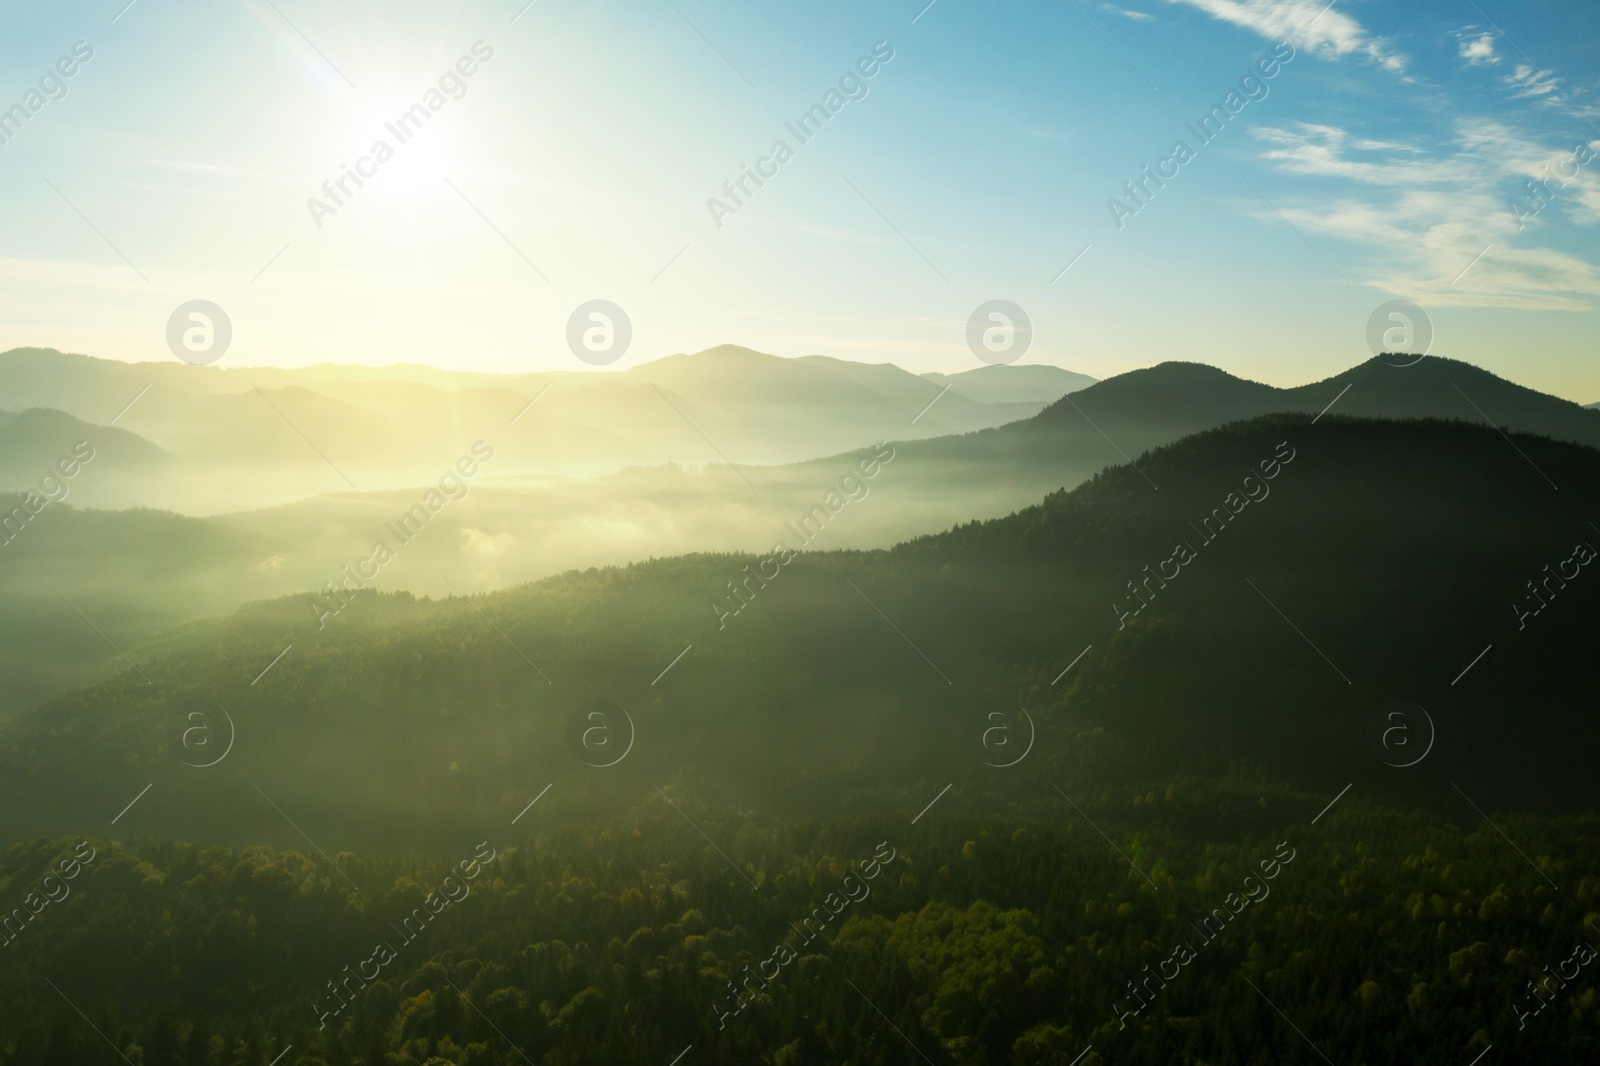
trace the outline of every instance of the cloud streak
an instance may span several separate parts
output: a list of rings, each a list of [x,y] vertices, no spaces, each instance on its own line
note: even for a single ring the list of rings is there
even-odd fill
[[[1322,59],[1338,59],[1350,56],[1364,56],[1387,71],[1403,72],[1407,65],[1406,57],[1392,50],[1387,41],[1370,33],[1354,18],[1332,9],[1332,4],[1319,0],[1168,0],[1196,8],[1215,18],[1252,31],[1269,40],[1285,41]]]

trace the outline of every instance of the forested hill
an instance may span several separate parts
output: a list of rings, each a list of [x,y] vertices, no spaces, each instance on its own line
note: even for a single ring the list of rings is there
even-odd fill
[[[0,810],[7,836],[88,831],[301,847],[301,831],[325,849],[429,850],[511,819],[546,788],[542,818],[626,809],[676,783],[713,805],[821,815],[903,805],[957,781],[962,792],[996,790],[1016,803],[1060,783],[1246,768],[1315,794],[1352,782],[1423,804],[1454,798],[1453,782],[1487,803],[1529,807],[1594,797],[1595,779],[1582,754],[1594,739],[1592,618],[1598,581],[1575,546],[1600,541],[1592,525],[1600,452],[1464,424],[1276,416],[1188,438],[1002,520],[970,524],[882,552],[688,556],[560,577],[469,601],[360,594],[336,613],[301,596],[256,605],[177,635],[115,679],[23,713],[0,732]],[[1423,706],[1438,732],[1425,761],[1404,771],[1380,763],[1367,741],[1372,716],[1392,699]],[[589,730],[593,700],[614,701],[601,734]],[[1034,727],[1037,744],[1017,766],[998,770]],[[1562,571],[1537,601],[1527,584]],[[1012,748],[997,747],[996,723],[1011,731]]]
[[[456,445],[407,436],[427,461],[403,487],[384,490],[346,468],[342,450],[327,454],[365,491],[355,492],[258,396],[235,398],[272,422],[276,448],[300,449],[319,470],[281,470],[289,497],[332,492],[266,509],[257,474],[243,475],[265,452],[217,468],[217,481],[198,480],[177,451],[152,465],[119,444],[115,433],[83,437],[100,449],[86,474],[67,485],[4,550],[11,562],[0,574],[0,717],[102,679],[124,666],[112,643],[142,660],[144,640],[170,626],[227,613],[243,604],[316,587],[369,550],[383,523],[416,503]],[[870,418],[836,393],[806,389],[812,404],[845,411],[848,427],[828,440],[856,439],[876,425],[899,451],[892,468],[871,484],[872,502],[852,508],[814,547],[873,549],[970,521],[1004,516],[1148,450],[1235,420],[1286,411],[1387,417],[1442,417],[1600,446],[1600,415],[1460,362],[1430,357],[1410,367],[1373,359],[1326,380],[1287,390],[1242,380],[1213,367],[1173,361],[1074,390],[1032,418],[977,432],[908,441],[962,389],[1023,386],[1028,403],[1075,383],[1043,366],[985,367],[963,376],[915,427],[910,424],[939,388],[888,366],[850,370],[852,388],[887,388],[906,405],[892,420],[886,407]],[[687,553],[763,550],[779,523],[814,502],[860,452],[754,468],[735,447],[703,467],[636,467],[595,479],[522,478],[512,445],[526,457],[589,449],[584,433],[548,418],[554,403],[569,419],[628,411],[562,383],[513,429],[536,437],[492,438],[497,457],[382,577],[377,587],[433,596],[502,589],[565,571]],[[12,453],[16,487],[38,492],[45,465],[66,452],[42,421],[24,415],[14,421],[38,440],[0,424],[0,469]],[[770,360],[795,377],[764,375],[727,382],[716,395],[733,410],[747,397],[763,397],[759,410],[768,412],[814,373],[837,381],[852,363]],[[665,389],[764,366],[769,358],[733,351],[682,359],[665,363]],[[205,498],[205,512],[243,498],[256,510],[202,518],[145,510],[176,491]],[[700,449],[703,441],[647,382],[644,399]],[[253,447],[232,416],[217,416],[214,431],[227,437],[226,457]],[[61,378],[56,385],[110,403],[122,387],[90,387],[92,375]],[[195,414],[182,396],[172,395],[156,407],[181,421]],[[408,410],[449,408],[398,386]],[[383,377],[359,373],[345,399],[357,399]],[[512,412],[529,402],[520,392],[491,398],[473,393]],[[290,405],[282,411],[324,447],[320,432]],[[723,448],[728,442],[686,406],[684,412]],[[624,418],[630,432],[652,433],[648,423]],[[340,435],[367,422],[340,416]],[[755,430],[771,430],[763,415],[746,413]],[[80,371],[116,369],[79,358]],[[457,430],[480,424],[463,408]],[[364,449],[382,437],[359,434]],[[0,358],[0,394],[9,380]],[[134,394],[140,382],[117,378]],[[88,616],[111,643],[84,624]]]
[[[1142,449],[1145,434],[1165,433],[1164,441],[1233,421],[1277,412],[1301,412],[1314,415],[1336,403],[1335,411],[1343,416],[1456,419],[1500,426],[1600,447],[1600,417],[1581,405],[1522,386],[1472,364],[1449,358],[1430,357],[1414,362],[1410,357],[1377,356],[1329,378],[1295,387],[1280,388],[1239,378],[1204,363],[1168,362],[1109,378],[1051,406],[1035,420],[1043,426],[1077,427],[1086,415],[1126,448],[1125,437]]]

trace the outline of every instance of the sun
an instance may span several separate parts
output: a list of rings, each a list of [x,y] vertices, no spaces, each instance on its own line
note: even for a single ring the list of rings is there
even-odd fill
[[[331,195],[328,186],[346,201],[361,198],[398,207],[414,208],[448,190],[443,179],[460,166],[452,145],[447,123],[441,123],[425,102],[395,98],[360,108],[350,124],[348,159],[341,162],[339,172],[324,185],[324,195]]]
[[[452,132],[470,111],[459,103],[471,93],[473,78],[494,57],[494,49],[481,39],[450,63],[432,69],[414,81],[391,76],[383,86],[351,96],[337,114],[330,112],[320,168],[325,176],[307,205],[319,229],[326,218],[355,203],[416,215],[449,194],[451,176],[461,172],[463,165],[455,150]]]

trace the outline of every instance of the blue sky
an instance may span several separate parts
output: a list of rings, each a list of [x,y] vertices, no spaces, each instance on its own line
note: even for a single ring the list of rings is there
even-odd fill
[[[937,371],[978,366],[963,338],[972,309],[996,297],[1022,305],[1036,327],[1028,362],[1052,362],[1101,377],[1166,359],[1194,359],[1279,385],[1318,379],[1367,358],[1365,323],[1378,304],[1404,296],[1430,312],[1435,351],[1582,402],[1599,401],[1600,161],[1569,163],[1578,145],[1600,152],[1600,10],[1592,3],[1205,0],[976,4],[969,0],[741,5],[695,0],[309,4],[308,0],[118,1],[7,10],[0,18],[0,107],[20,102],[79,40],[94,53],[0,150],[0,348],[33,343],[120,359],[166,359],[165,322],[178,303],[204,297],[227,309],[234,326],[228,365],[411,361],[481,370],[582,369],[563,341],[568,314],[584,300],[608,298],[629,311],[635,339],[619,366],[730,341],[783,355],[818,353]],[[785,129],[881,42],[894,53],[808,144]],[[1187,130],[1281,42],[1295,53],[1209,144]],[[402,146],[383,126],[417,102],[479,42],[493,53]],[[719,227],[706,203],[782,138],[795,153]],[[1183,139],[1194,155],[1119,228],[1107,203]],[[307,202],[384,138],[395,153],[333,213],[315,220]],[[1520,224],[1508,205],[1531,177],[1575,172]]]

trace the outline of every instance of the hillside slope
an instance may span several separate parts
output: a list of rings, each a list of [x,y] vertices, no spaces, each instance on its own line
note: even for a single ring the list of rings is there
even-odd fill
[[[330,493],[276,507],[216,516],[186,530],[179,515],[163,515],[175,543],[206,543],[207,550],[189,557],[143,556],[150,515],[128,517],[127,535],[117,533],[118,514],[80,517],[96,486],[119,493],[118,506],[147,505],[139,480],[104,462],[77,479],[66,505],[51,505],[28,534],[5,549],[27,565],[0,570],[0,627],[16,636],[0,648],[8,686],[0,689],[0,716],[122,668],[120,655],[81,621],[79,609],[119,647],[137,645],[164,626],[226,612],[245,601],[318,588],[392,536],[384,526],[418,502],[426,487],[354,492],[318,457],[316,481],[292,465],[275,467],[299,493],[315,486]],[[1162,484],[1138,458],[1147,450],[1227,420],[1283,409],[1344,414],[1425,415],[1482,422],[1478,409],[1514,429],[1593,443],[1600,414],[1526,389],[1465,364],[1433,358],[1408,369],[1371,361],[1325,382],[1282,391],[1194,364],[1170,363],[1114,378],[1073,393],[1030,420],[972,433],[893,444],[896,457],[813,547],[875,549],[969,521],[1004,516],[1110,466],[1136,461],[1147,486]],[[701,551],[759,552],[833,488],[863,451],[781,466],[645,467],[590,479],[516,476],[497,438],[496,459],[377,576],[374,587],[432,596],[497,589],[572,569]],[[339,424],[342,403],[296,387],[264,390],[298,424]],[[604,452],[618,441],[541,427],[520,441],[528,447]],[[430,388],[361,377],[388,408],[405,412],[431,403]],[[650,393],[655,405],[651,433],[695,435],[681,415],[697,408],[671,409],[647,381],[616,386]],[[237,418],[274,420],[288,436],[275,447],[311,450],[259,396],[224,397],[219,402],[252,405]],[[895,395],[910,376],[895,368],[843,364]],[[460,402],[510,406],[517,394],[501,388],[458,393]],[[76,526],[100,540],[86,563]],[[216,484],[189,471],[188,490],[206,493]],[[542,401],[515,428],[535,426]],[[238,473],[221,466],[219,478],[244,483]],[[170,402],[152,391],[139,405]],[[729,359],[766,358],[734,351]]]
[[[1596,799],[1585,753],[1600,736],[1588,702],[1596,679],[1587,648],[1595,593],[1580,576],[1520,628],[1509,604],[1531,600],[1526,584],[1600,536],[1583,518],[1599,502],[1600,452],[1461,424],[1280,416],[1216,430],[1150,454],[1139,473],[1122,467],[1020,513],[875,552],[803,552],[787,563],[758,556],[695,555],[565,576],[469,601],[359,594],[334,614],[300,596],[254,606],[148,649],[134,671],[19,715],[0,732],[0,806],[7,835],[54,831],[102,818],[154,783],[122,830],[205,840],[288,842],[283,822],[249,787],[258,783],[323,847],[410,848],[451,837],[555,781],[578,810],[631,802],[663,778],[693,777],[698,794],[721,803],[814,813],[907,798],[951,779],[976,788],[1073,778],[1078,768],[1120,766],[1129,777],[1182,770],[1210,774],[1244,762],[1269,776],[1330,789],[1346,783],[1432,802],[1457,780],[1482,801],[1527,806]],[[1425,706],[1439,730],[1428,760],[1403,773],[1379,762],[1366,740],[1372,713],[1396,698]],[[615,701],[636,730],[625,762],[598,771],[571,748],[574,718],[590,700]],[[194,699],[225,709],[239,730],[236,751],[205,774],[188,767],[181,741]],[[1020,707],[1039,725],[1037,755],[997,778],[981,742],[995,712],[1013,722]],[[1148,567],[1178,575],[1144,587]],[[1247,481],[1266,462],[1275,477]]]

